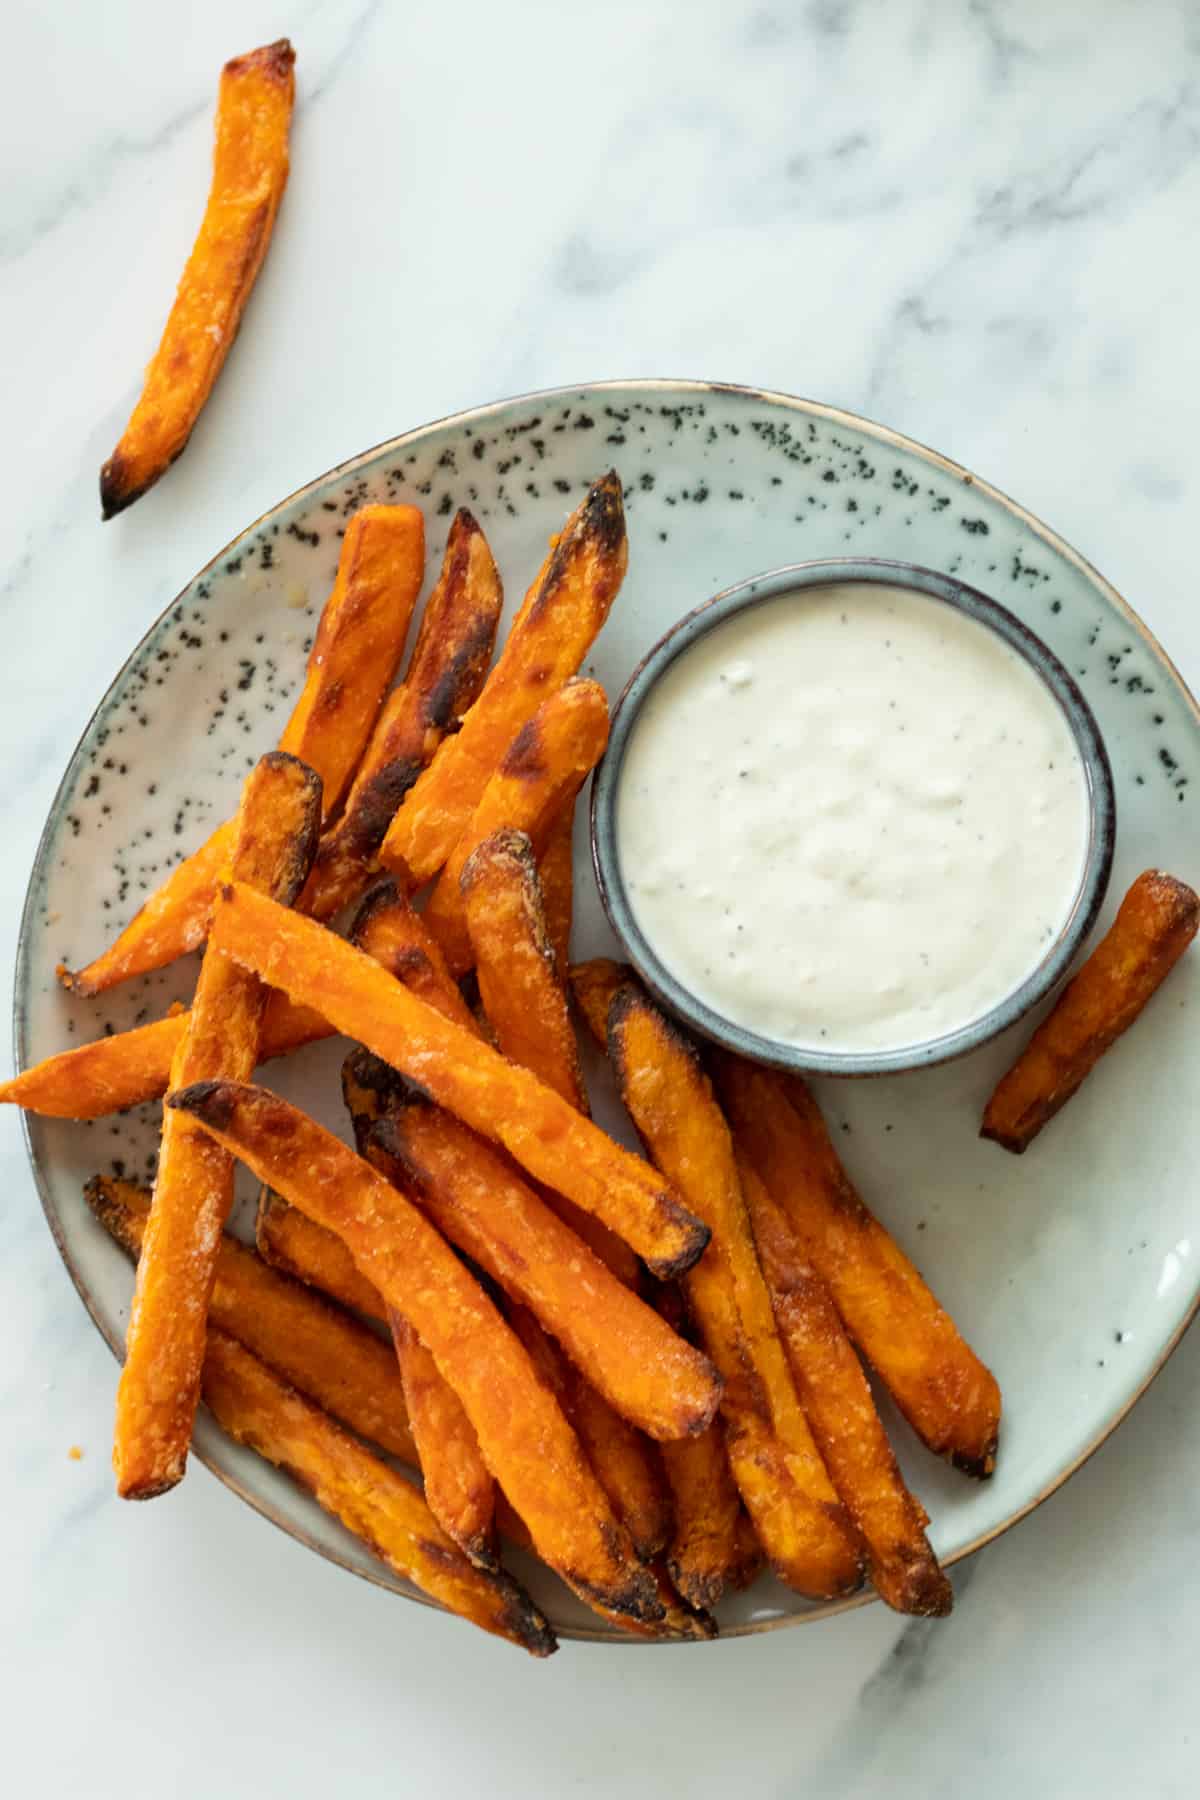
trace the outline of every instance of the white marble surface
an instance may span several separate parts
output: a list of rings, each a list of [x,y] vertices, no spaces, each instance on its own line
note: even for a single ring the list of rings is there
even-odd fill
[[[251,517],[322,468],[409,425],[494,396],[558,382],[637,373],[707,375],[814,395],[882,419],[962,460],[1022,499],[1087,553],[1146,616],[1190,679],[1200,678],[1192,528],[1200,506],[1196,218],[1200,213],[1200,10],[1179,0],[814,0],[808,5],[612,0],[603,8],[517,1],[424,8],[351,3],[166,7],[136,0],[54,9],[11,0],[2,13],[9,80],[0,120],[0,341],[5,347],[0,593],[5,637],[0,952],[6,999],[24,883],[46,807],[78,731],[132,642],[187,576]],[[107,1442],[116,1369],[71,1289],[38,1211],[15,1117],[0,1117],[0,1409],[4,1448],[0,1702],[6,1791],[28,1795],[342,1794],[358,1784],[424,1794],[946,1796],[1192,1795],[1200,1762],[1194,1699],[1200,1630],[1189,1566],[1200,1542],[1200,1431],[1191,1390],[1200,1355],[1194,1333],[1127,1424],[1065,1491],[959,1574],[953,1621],[905,1626],[876,1607],[806,1630],[698,1649],[618,1652],[570,1645],[544,1667],[355,1582],[269,1528],[198,1468],[171,1498],[137,1510],[113,1499]],[[183,462],[131,512],[101,528],[95,477],[123,422],[203,204],[214,76],[223,57],[286,31],[297,45],[299,98],[291,182],[270,258],[231,360]]]

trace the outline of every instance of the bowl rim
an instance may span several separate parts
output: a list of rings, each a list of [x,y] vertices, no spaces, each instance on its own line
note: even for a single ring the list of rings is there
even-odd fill
[[[704,1039],[761,1063],[801,1074],[855,1078],[902,1073],[937,1066],[973,1052],[1019,1021],[1058,985],[1094,924],[1108,889],[1115,849],[1116,803],[1110,760],[1093,711],[1066,667],[1034,631],[993,597],[952,575],[906,561],[883,558],[823,558],[780,566],[733,583],[685,613],[646,652],[628,679],[613,711],[608,747],[593,781],[590,810],[591,855],[604,912],[633,965],[654,996]],[[1078,888],[1062,928],[1034,968],[994,1005],[956,1029],[917,1043],[863,1051],[824,1050],[771,1037],[729,1018],[710,1005],[670,969],[639,922],[625,885],[617,826],[621,774],[630,743],[647,702],[668,670],[709,634],[747,611],[796,595],[850,584],[900,588],[948,607],[993,632],[1032,669],[1068,725],[1083,772],[1087,796],[1088,840]]]
[[[597,381],[579,381],[513,394],[425,421],[342,459],[290,492],[245,525],[178,589],[124,658],[72,745],[38,839],[19,921],[11,1022],[14,1069],[25,1069],[27,995],[32,976],[31,943],[37,903],[36,880],[53,841],[74,761],[111,693],[176,605],[265,522],[311,499],[330,482],[346,479],[442,426],[484,423],[513,407],[576,396],[630,392],[678,399],[723,394],[823,420],[907,452],[992,500],[1093,584],[1168,672],[1194,721],[1200,727],[1200,707],[1190,685],[1156,634],[1114,584],[1066,538],[1003,489],[928,444],[885,423],[836,404],[759,385],[689,377],[631,376]],[[1200,1289],[1139,1382],[1127,1392],[1097,1430],[1058,1470],[1002,1518],[940,1558],[945,1569],[958,1565],[1012,1530],[1050,1499],[1101,1449],[1161,1374],[1200,1311]],[[372,1586],[438,1611],[443,1609],[409,1585],[399,1586],[387,1571],[351,1562],[336,1544],[319,1539],[274,1500],[248,1484],[202,1443],[193,1442],[192,1455],[216,1480],[270,1524],[322,1558]],[[31,1172],[46,1222],[69,1278],[100,1337],[119,1362],[124,1352],[121,1338],[109,1330],[90,1278],[69,1247],[53,1194],[34,1148],[28,1115],[21,1113],[21,1129]],[[791,1613],[740,1622],[721,1628],[725,1641],[808,1626],[880,1601],[868,1585],[856,1593]],[[557,1631],[561,1640],[593,1643],[630,1650],[668,1647],[585,1624]]]

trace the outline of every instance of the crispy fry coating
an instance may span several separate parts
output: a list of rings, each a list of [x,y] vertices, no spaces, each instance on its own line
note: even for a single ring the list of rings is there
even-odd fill
[[[444,738],[476,700],[487,673],[503,601],[502,583],[484,533],[470,512],[461,508],[452,522],[440,576],[426,604],[404,681],[385,702],[340,818],[322,840],[314,869],[299,909],[325,921],[357,898],[368,885],[380,844],[399,805]]]
[[[628,984],[618,991],[609,1010],[609,1049],[626,1105],[654,1161],[677,1184],[713,1231],[709,1252],[684,1279],[685,1295],[703,1344],[726,1380],[721,1411],[732,1472],[772,1568],[787,1585],[817,1598],[849,1591],[861,1575],[858,1538],[829,1478],[798,1397],[759,1264],[727,1127],[693,1048],[637,987]]]
[[[563,530],[525,602],[477,702],[467,714],[460,732],[443,744],[398,811],[380,852],[383,865],[420,886],[445,864],[466,827],[504,753],[547,696],[577,671],[602,627],[624,577],[628,555],[620,480],[612,471],[595,484]]]
[[[569,974],[569,983],[572,996],[594,1040],[601,1049],[607,1049],[609,1012],[613,999],[621,987],[637,980],[631,965],[604,958],[597,958],[571,967]]]
[[[203,222],[187,263],[159,347],[146,372],[142,393],[117,447],[102,468],[100,478],[101,515],[107,520],[140,498],[182,452],[236,336],[243,311],[265,257],[289,171],[288,138],[294,99],[294,52],[287,38],[229,61],[221,72],[217,107],[212,181]]]
[[[646,1163],[626,1152],[530,1075],[431,1009],[359,951],[317,924],[278,906],[236,881],[223,902],[221,949],[296,1001],[323,1013],[331,1023],[416,1082],[441,1105],[484,1135],[499,1141],[535,1177],[601,1217],[664,1278],[681,1272],[701,1254],[709,1234]]]
[[[569,966],[569,947],[573,915],[574,881],[573,843],[575,805],[574,801],[562,808],[549,829],[539,867],[547,931],[554,950],[557,970],[562,981],[566,983]]]
[[[420,1460],[426,1501],[438,1522],[474,1565],[486,1569],[498,1568],[495,1545],[495,1485],[482,1456],[477,1436],[455,1391],[442,1376],[434,1358],[407,1319],[394,1308],[387,1309],[408,1417]]]
[[[209,1322],[237,1339],[315,1403],[359,1434],[415,1467],[417,1451],[408,1423],[400,1372],[387,1345],[355,1319],[268,1264],[227,1232],[222,1236],[216,1259],[216,1276],[209,1308]],[[135,1262],[139,1257],[150,1208],[150,1192],[127,1182],[97,1176],[85,1186],[85,1198],[93,1213]]]
[[[113,1455],[119,1493],[125,1498],[148,1499],[171,1488],[183,1475],[199,1391],[206,1318],[220,1240],[233,1197],[233,1161],[186,1117],[166,1112],[154,1196],[128,1326],[126,1359],[118,1389]],[[273,751],[259,761],[244,785],[233,871],[286,906],[301,889],[315,852],[321,807],[321,785],[313,771],[289,755]],[[177,1049],[173,1071],[181,1083],[224,1075],[243,1080],[254,1071],[266,991],[257,978],[228,959],[212,955],[203,963],[186,1035]]]
[[[332,815],[351,777],[400,658],[424,570],[423,516],[414,507],[371,505],[358,510],[346,528],[335,585],[322,615],[300,695],[278,747],[306,763],[322,780],[325,817]],[[230,821],[171,873],[104,953],[80,971],[58,970],[60,980],[77,993],[90,995],[161,966],[198,947],[207,936],[215,891],[226,875],[235,840],[235,824]]]
[[[265,1185],[260,1193],[256,1221],[256,1242],[260,1256],[270,1265],[335,1298],[340,1303],[386,1323],[386,1306],[376,1289],[359,1274],[352,1255],[339,1236],[314,1221]]]
[[[345,1240],[361,1273],[416,1329],[460,1399],[476,1431],[486,1461],[529,1529],[539,1553],[582,1597],[636,1617],[658,1618],[661,1604],[560,1410],[539,1382],[522,1348],[478,1283],[426,1219],[384,1177],[306,1115],[261,1088],[216,1080],[173,1092],[166,1104],[199,1120],[218,1142],[289,1200]]]
[[[557,1647],[551,1628],[524,1592],[507,1574],[478,1571],[442,1532],[416,1488],[370,1452],[231,1337],[216,1329],[211,1334],[204,1366],[204,1398],[224,1430],[288,1472],[384,1562],[447,1609],[541,1657]]]
[[[865,1543],[872,1582],[885,1602],[901,1613],[944,1617],[953,1607],[953,1591],[925,1536],[926,1513],[905,1485],[873,1401],[864,1371],[847,1337],[825,1283],[812,1268],[789,1221],[742,1156],[738,1163],[761,1263],[800,1397],[830,1475]]]
[[[725,1448],[723,1426],[718,1418],[699,1436],[662,1445],[659,1452],[672,1499],[672,1528],[665,1561],[674,1585],[693,1608],[707,1610],[716,1606],[727,1583],[734,1583],[745,1556],[739,1537],[741,1502]],[[689,1328],[682,1297],[673,1283],[662,1286],[655,1299],[662,1314],[680,1335],[688,1335]]]
[[[548,929],[538,871],[530,841],[526,834],[505,829],[484,840],[469,857],[460,880],[481,999],[502,1053],[527,1068],[581,1112],[589,1111],[574,1032]]]
[[[506,1311],[510,1324],[527,1351],[538,1375],[556,1398],[577,1433],[595,1473],[644,1562],[655,1558],[666,1544],[671,1525],[670,1499],[648,1453],[644,1438],[615,1413],[571,1364],[531,1311],[520,1304],[510,1303]]]
[[[596,682],[574,678],[547,699],[505,752],[466,828],[453,848],[426,907],[425,919],[441,945],[452,973],[462,975],[471,965],[471,945],[465,922],[461,878],[468,858],[491,834],[506,828],[527,833],[536,856],[541,854],[556,814],[572,800],[602,754],[608,737],[608,708],[604,691]]]
[[[720,1394],[720,1383],[705,1357],[681,1339],[629,1289],[625,1288],[519,1177],[505,1158],[447,1113],[411,1096],[396,1098],[371,1138],[387,1173],[399,1180],[441,1231],[510,1294],[530,1308],[596,1388],[621,1415],[657,1439],[692,1435],[712,1420]]]
[[[477,1033],[476,1023],[445,963],[440,948],[425,924],[394,881],[383,881],[363,901],[351,928],[351,940],[425,1003],[473,1035]]]
[[[1066,987],[1017,1060],[998,1085],[986,1106],[980,1135],[1019,1155],[1075,1092],[1108,1049],[1131,1026],[1196,935],[1200,919],[1200,899],[1189,886],[1160,871],[1150,869],[1139,875],[1122,901],[1114,923]]]
[[[1000,1394],[995,1378],[963,1340],[952,1318],[943,1310],[913,1265],[862,1201],[842,1167],[812,1095],[804,1083],[723,1054],[716,1059],[717,1084],[741,1153],[794,1229],[805,1254],[826,1283],[847,1331],[882,1379],[902,1413],[929,1448],[969,1474],[983,1477],[994,1469],[1001,1410]]]

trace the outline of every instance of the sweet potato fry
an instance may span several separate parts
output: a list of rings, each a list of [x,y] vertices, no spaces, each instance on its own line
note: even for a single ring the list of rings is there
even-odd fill
[[[819,1448],[839,1494],[866,1544],[871,1580],[885,1602],[899,1612],[921,1616],[946,1616],[953,1606],[953,1591],[925,1536],[926,1513],[905,1485],[877,1411],[862,1366],[846,1335],[826,1285],[810,1266],[792,1227],[743,1156],[738,1166],[762,1267],[798,1391]]]
[[[536,857],[540,855],[553,820],[563,806],[573,801],[583,782],[603,753],[608,733],[608,710],[603,688],[591,680],[572,679],[550,697],[515,738],[486,787],[474,814],[452,851],[426,907],[425,920],[441,945],[452,973],[462,975],[471,965],[471,945],[465,922],[460,884],[465,865],[472,852],[497,830],[511,828],[528,834]]]
[[[526,1349],[537,1373],[555,1396],[575,1430],[593,1468],[616,1513],[629,1532],[639,1556],[648,1562],[665,1547],[671,1524],[669,1498],[642,1450],[644,1440],[602,1400],[547,1334],[534,1314],[521,1304],[510,1304],[506,1310],[510,1325]]]
[[[118,446],[100,471],[102,517],[107,520],[130,505],[154,484],[183,450],[238,331],[242,314],[264,259],[289,171],[288,138],[294,99],[294,52],[287,38],[229,61],[222,70],[217,106],[212,181],[204,219],[182,276],[160,345],[147,370],[143,390]]]
[[[420,1085],[431,1097],[480,1133],[504,1144],[516,1161],[541,1181],[602,1218],[664,1278],[680,1273],[701,1255],[709,1234],[651,1168],[616,1144],[530,1075],[431,1009],[362,953],[318,924],[276,905],[244,884],[234,882],[223,901],[221,950],[299,1003],[310,1007]]]
[[[461,731],[443,744],[398,811],[380,852],[383,866],[421,886],[444,865],[466,827],[504,753],[547,696],[576,672],[602,627],[624,577],[628,554],[620,480],[612,471],[596,483],[566,525],[525,602],[477,702],[466,715]]]
[[[963,1340],[957,1328],[908,1259],[862,1201],[842,1167],[812,1095],[804,1083],[724,1054],[715,1059],[718,1089],[730,1119],[740,1153],[789,1221],[814,1268],[827,1284],[846,1330],[882,1379],[902,1413],[928,1447],[970,1475],[987,1477],[994,1467],[1001,1412],[1000,1394],[995,1378]]]
[[[593,1039],[601,1049],[607,1049],[609,1012],[612,1002],[620,988],[637,979],[630,965],[603,958],[597,958],[570,968],[569,981],[572,996]]]
[[[185,1116],[166,1112],[153,1201],[128,1325],[126,1359],[118,1389],[113,1455],[119,1493],[125,1498],[148,1499],[174,1486],[184,1471],[199,1390],[207,1310],[220,1240],[233,1198],[233,1161]],[[287,906],[303,887],[316,846],[320,813],[320,783],[313,771],[289,755],[274,751],[261,759],[245,782],[233,867],[236,874]],[[223,1075],[247,1079],[258,1060],[259,1028],[267,994],[262,982],[230,960],[213,954],[203,963],[187,1031],[176,1053],[173,1072],[180,1083]]]
[[[377,711],[399,662],[423,572],[424,548],[422,515],[414,507],[371,505],[354,514],[346,529],[335,585],[322,615],[301,693],[278,746],[307,764],[322,780],[325,817],[333,813],[359,759]],[[57,970],[65,986],[88,996],[161,966],[198,947],[207,936],[215,891],[226,875],[235,840],[235,824],[230,821],[171,873],[104,953],[80,971]]]
[[[1189,886],[1160,871],[1148,870],[1137,877],[1122,902],[1113,925],[1066,987],[1017,1060],[998,1085],[986,1106],[980,1135],[1019,1155],[1074,1093],[1109,1048],[1131,1026],[1196,935],[1200,919],[1200,898]]]
[[[379,847],[399,805],[444,738],[476,700],[488,670],[503,601],[502,584],[484,534],[471,513],[461,508],[452,523],[440,577],[426,604],[405,679],[384,705],[340,819],[324,837],[300,910],[325,921],[357,898],[368,884]]]
[[[563,807],[549,829],[539,866],[547,931],[554,950],[557,970],[562,981],[566,982],[569,965],[569,947],[573,916],[574,828],[575,801]]]
[[[495,1485],[481,1454],[478,1438],[459,1398],[440,1372],[433,1356],[406,1318],[390,1306],[388,1316],[407,1411],[422,1470],[426,1502],[437,1521],[475,1566],[491,1570],[498,1567],[495,1544]]]
[[[727,1583],[733,1583],[744,1556],[738,1533],[741,1503],[725,1448],[723,1428],[718,1418],[699,1436],[661,1445],[660,1454],[672,1501],[672,1525],[665,1565],[676,1587],[693,1608],[704,1610],[715,1607]],[[672,1283],[662,1287],[655,1299],[663,1316],[681,1336],[690,1334],[682,1297]]]
[[[351,940],[433,1009],[476,1036],[475,1020],[447,969],[439,946],[394,881],[383,881],[364,899],[351,928]]]
[[[519,1177],[507,1160],[448,1114],[410,1094],[396,1097],[372,1135],[372,1159],[421,1206],[441,1232],[515,1298],[529,1307],[591,1382],[620,1414],[655,1438],[681,1437],[702,1430],[716,1410],[721,1384],[703,1355],[674,1335],[664,1321],[612,1275]]]
[[[391,1568],[450,1611],[538,1656],[549,1655],[557,1645],[550,1626],[511,1576],[477,1570],[443,1534],[414,1485],[384,1463],[227,1334],[215,1329],[210,1335],[203,1380],[204,1399],[226,1432],[284,1469]]]
[[[478,1283],[428,1221],[384,1177],[307,1116],[261,1088],[214,1080],[172,1093],[167,1105],[196,1119],[260,1178],[348,1243],[360,1273],[413,1324],[466,1408],[489,1467],[529,1529],[539,1554],[584,1598],[636,1617],[658,1618],[661,1609],[654,1584],[643,1570],[561,1411],[538,1381],[522,1348]]]
[[[260,1193],[256,1221],[256,1242],[260,1256],[266,1263],[327,1294],[344,1305],[386,1324],[386,1306],[378,1292],[359,1274],[354,1259],[341,1238],[316,1222],[264,1185]]]
[[[171,1061],[188,1028],[189,1012],[180,1006],[161,1021],[106,1037],[46,1059],[0,1086],[0,1104],[11,1103],[45,1116],[90,1119],[161,1097],[168,1089]],[[352,927],[352,940],[392,974],[448,1016],[472,1030],[475,1022],[445,967],[440,950],[394,882],[383,882],[365,899]],[[261,1026],[259,1059],[262,1063],[334,1034],[333,1028],[321,1015],[292,1003],[284,994],[272,993],[268,998]]]
[[[683,1280],[688,1306],[705,1347],[726,1380],[721,1409],[728,1455],[735,1479],[772,1568],[787,1585],[815,1597],[830,1597],[856,1586],[861,1575],[858,1537],[831,1483],[798,1397],[758,1260],[728,1130],[693,1048],[637,987],[627,984],[616,994],[609,1011],[609,1050],[626,1105],[652,1159],[683,1190],[713,1231],[709,1253]]]
[[[480,996],[502,1053],[531,1071],[581,1112],[589,1111],[575,1037],[548,930],[537,866],[529,838],[522,832],[503,830],[484,840],[469,857],[460,881]]]
[[[389,1347],[362,1324],[278,1270],[227,1233],[222,1236],[216,1258],[216,1275],[209,1308],[209,1322],[236,1338],[314,1402],[362,1436],[415,1467],[419,1459],[408,1423],[400,1374]],[[150,1192],[127,1182],[97,1177],[85,1186],[85,1198],[94,1214],[135,1263],[139,1257],[150,1209]]]

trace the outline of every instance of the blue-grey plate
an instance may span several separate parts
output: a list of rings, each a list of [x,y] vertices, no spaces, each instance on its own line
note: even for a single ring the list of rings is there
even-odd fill
[[[589,666],[615,697],[644,653],[685,610],[757,570],[820,557],[895,557],[963,577],[1022,617],[1067,666],[1092,706],[1111,755],[1120,828],[1105,924],[1131,877],[1152,863],[1200,879],[1195,807],[1200,744],[1196,703],[1137,616],[1083,558],[1017,505],[952,463],[885,428],[814,403],[720,385],[667,381],[601,384],[508,400],[410,432],[323,476],[257,522],[184,587],[117,674],[70,761],[40,843],[24,914],[16,989],[16,1065],[160,1013],[191,987],[195,969],[180,965],[93,1002],[67,996],[53,979],[56,962],[83,963],[121,926],[170,865],[233,809],[245,770],[281,729],[334,568],[344,519],[365,500],[412,500],[424,508],[434,571],[454,508],[470,504],[488,530],[513,608],[543,556],[547,539],[596,474],[615,465],[626,485],[631,550],[628,580]],[[1200,1113],[1192,1027],[1199,976],[1192,956],[1027,1156],[1017,1160],[976,1137],[983,1102],[1028,1025],[953,1065],[865,1084],[825,1083],[818,1091],[851,1174],[1001,1380],[1006,1414],[995,1478],[975,1484],[927,1458],[893,1414],[886,1415],[905,1471],[931,1512],[934,1547],[951,1563],[1007,1528],[1062,1482],[1120,1421],[1180,1338],[1198,1300]],[[123,1342],[132,1271],[83,1206],[81,1185],[95,1171],[145,1171],[156,1141],[157,1107],[86,1125],[30,1119],[29,1154],[49,1223],[84,1302],[114,1350]],[[312,1548],[385,1587],[410,1592],[290,1482],[200,1419],[195,1450],[237,1493]],[[268,1079],[339,1128],[338,1046],[323,1044],[270,1069]],[[811,1606],[765,1578],[720,1609],[727,1635],[813,1619],[845,1606]],[[613,948],[591,877],[583,815],[577,828],[577,956]],[[529,1584],[562,1633],[619,1641],[550,1577],[534,1571]],[[619,1122],[611,1094],[599,1093],[601,1120]]]

